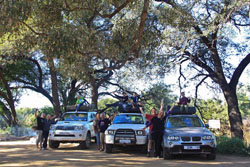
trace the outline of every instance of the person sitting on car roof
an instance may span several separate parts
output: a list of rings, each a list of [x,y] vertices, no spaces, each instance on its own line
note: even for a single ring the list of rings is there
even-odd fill
[[[180,105],[180,111],[185,112],[183,111],[188,112],[188,102],[189,104],[191,100],[189,98],[185,97],[185,92],[181,92],[181,97],[179,98],[179,102],[176,104]]]
[[[89,104],[87,100],[86,100],[84,96],[82,96],[79,94],[78,93],[76,104],[75,103],[76,109],[76,111],[77,113],[82,105],[86,105],[88,108]]]

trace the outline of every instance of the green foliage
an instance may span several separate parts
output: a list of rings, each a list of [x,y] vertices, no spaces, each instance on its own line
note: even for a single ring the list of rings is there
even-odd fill
[[[250,97],[246,94],[249,94],[250,92],[250,87],[248,84],[247,86],[243,87],[245,86],[240,86],[240,88],[239,88],[237,93],[239,105],[240,110],[243,118],[250,117],[250,99],[249,101]]]
[[[111,98],[107,98],[100,100],[98,103],[98,109],[101,110],[105,108],[106,108],[105,104],[111,104],[117,101],[118,100],[115,100]],[[106,113],[111,114],[117,112],[118,109],[114,108],[115,107],[111,107],[106,110],[105,111]]]
[[[211,119],[220,120],[221,128],[218,130],[211,129],[213,132],[219,135],[228,135],[230,132],[229,122],[227,114],[227,106],[221,100],[217,99],[213,98],[215,99],[211,99],[205,100],[199,99],[197,102],[198,107],[201,113],[197,112],[203,120],[205,124],[209,122],[207,121]]]
[[[177,96],[172,94],[171,86],[167,85],[163,83],[156,83],[158,84],[154,84],[143,94],[142,95],[142,101],[145,101],[145,105],[144,107],[146,112],[150,112],[153,107],[157,108],[158,110],[160,107],[161,100],[163,97],[165,105],[172,105],[176,102],[177,98]]]
[[[217,137],[217,151],[218,153],[227,154],[231,154],[246,155],[250,156],[250,150],[244,142],[244,141],[238,138],[231,138],[224,136],[220,136],[222,137]]]
[[[18,122],[21,127],[31,127],[36,125],[36,118],[34,114],[34,110],[30,108],[20,108],[22,109],[17,109],[17,116]],[[50,114],[52,116],[54,115],[54,111],[52,107],[44,107],[39,110],[38,115],[41,115],[39,114],[44,113],[45,115]]]

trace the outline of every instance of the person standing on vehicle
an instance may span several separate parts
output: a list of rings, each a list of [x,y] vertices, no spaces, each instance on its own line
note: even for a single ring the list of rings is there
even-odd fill
[[[100,147],[100,151],[104,151],[104,147],[105,133],[106,130],[111,123],[111,120],[114,118],[115,114],[111,117],[110,118],[106,118],[106,114],[104,113],[103,113],[99,116],[101,117],[98,123],[98,124],[100,131],[100,145],[101,143]]]
[[[45,118],[45,114],[43,113],[42,112],[40,117],[38,114],[38,109],[36,109],[35,114],[36,119],[37,121],[37,125],[36,130],[37,136],[36,141],[36,145],[38,149],[42,149],[43,135],[43,131],[45,119],[43,118]]]
[[[150,122],[153,117],[157,116],[157,112],[155,108],[153,107],[151,111],[151,114],[147,114],[144,112],[142,107],[139,108],[141,112],[149,122]],[[147,156],[150,157],[150,154],[152,146],[152,129],[153,125],[150,125],[149,127],[148,142]]]
[[[100,115],[98,112],[96,115],[96,119],[94,120],[93,125],[96,136],[97,149],[100,150],[100,130],[99,125]]]
[[[143,129],[144,132],[145,130],[145,129],[151,125],[153,125],[152,130],[152,139],[154,140],[155,144],[155,148],[156,152],[155,156],[157,157],[161,157],[162,146],[161,146],[163,138],[163,134],[164,134],[165,127],[164,127],[166,119],[172,110],[174,106],[171,107],[168,112],[167,111],[164,117],[163,107],[164,109],[164,98],[163,100],[162,98],[160,111],[157,116],[153,117],[149,123]]]
[[[49,134],[49,131],[52,123],[53,124],[56,123],[52,120],[57,116],[51,117],[51,116],[49,113],[44,121],[43,134],[42,132],[43,136],[43,145],[42,149],[44,150],[47,150],[47,142]]]

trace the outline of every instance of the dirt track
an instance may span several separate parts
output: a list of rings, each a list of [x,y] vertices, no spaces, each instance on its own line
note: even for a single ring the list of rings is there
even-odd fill
[[[250,157],[245,157],[233,156],[217,155],[217,159],[213,161],[206,160],[205,157],[196,156],[180,157],[176,159],[168,161],[166,160],[154,158],[148,158],[143,154],[139,151],[135,149],[133,150],[116,150],[115,153],[109,154],[95,150],[95,144],[92,144],[91,149],[87,150],[82,150],[78,149],[76,145],[70,144],[61,145],[59,149],[55,150],[47,150],[39,151],[35,148],[34,144],[31,144],[27,141],[22,141],[20,142],[0,142],[0,167],[15,166],[13,167],[24,166],[65,166],[74,167],[80,166],[103,167],[142,167],[146,166],[151,167],[218,167],[250,167]]]

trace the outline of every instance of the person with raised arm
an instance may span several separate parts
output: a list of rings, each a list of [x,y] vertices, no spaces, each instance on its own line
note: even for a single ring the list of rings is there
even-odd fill
[[[149,122],[150,122],[153,117],[157,116],[157,112],[155,108],[153,107],[151,110],[151,114],[147,114],[144,112],[142,107],[139,107],[139,108],[141,112]],[[149,128],[148,141],[147,156],[150,157],[150,154],[152,146],[152,129],[153,125],[150,125]]]
[[[37,122],[36,132],[37,134],[36,143],[37,149],[41,149],[40,150],[42,149],[43,137],[43,131],[45,119],[45,115],[46,114],[42,113],[41,114],[39,117],[38,112],[40,110],[36,109],[35,110],[35,115]]]
[[[155,153],[155,157],[161,157],[162,146],[161,146],[163,138],[164,131],[165,129],[164,125],[165,125],[166,118],[168,117],[172,110],[174,106],[173,106],[164,114],[163,110],[164,106],[164,99],[162,99],[161,102],[161,106],[160,111],[157,116],[153,117],[149,123],[143,129],[144,132],[145,130],[145,129],[151,125],[153,125],[151,133],[152,133],[152,139],[154,140],[155,144],[155,148],[156,152]]]

